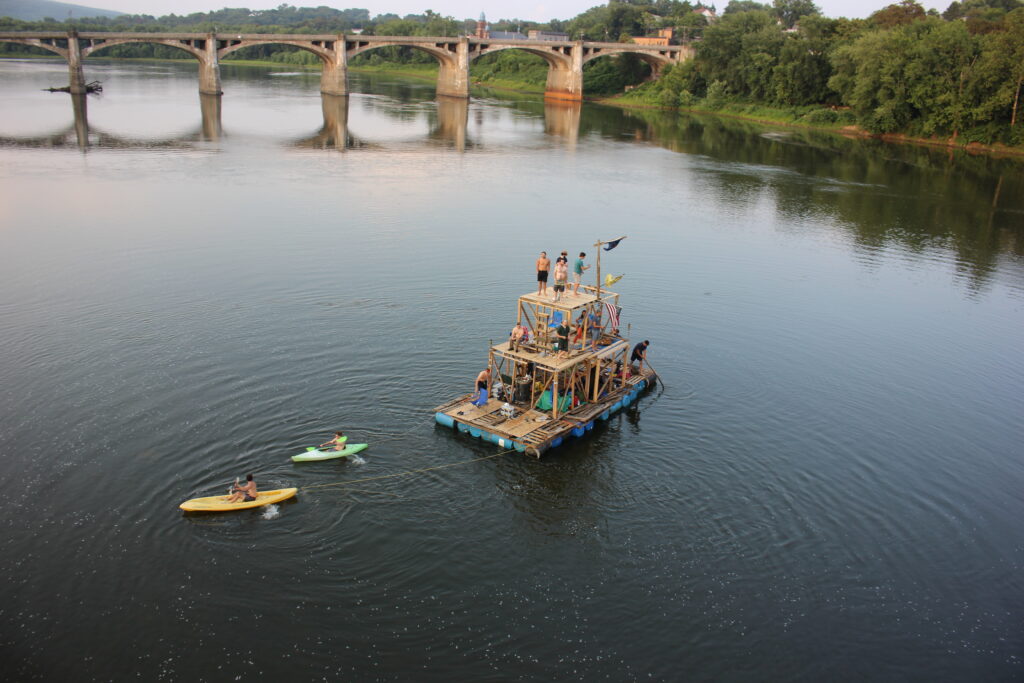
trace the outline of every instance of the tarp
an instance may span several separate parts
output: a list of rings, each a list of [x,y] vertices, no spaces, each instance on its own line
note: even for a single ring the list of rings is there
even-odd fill
[[[550,389],[543,392],[535,406],[538,410],[545,411],[550,411],[553,407]],[[560,396],[559,401],[559,412],[565,412],[571,408],[572,395],[570,394]]]

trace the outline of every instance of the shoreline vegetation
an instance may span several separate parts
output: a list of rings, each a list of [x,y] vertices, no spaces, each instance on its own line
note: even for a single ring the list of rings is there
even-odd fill
[[[371,16],[368,10],[284,5],[268,10],[230,8],[179,16],[124,15],[59,21],[0,17],[0,31],[86,31],[294,34],[359,34],[385,36],[502,36],[520,39],[536,29],[558,40],[690,45],[693,57],[679,63],[647,62],[651,57],[627,52],[595,58],[582,64],[584,99],[612,106],[723,116],[768,124],[835,132],[844,135],[1002,155],[1024,155],[1024,0],[953,0],[945,11],[927,10],[916,0],[898,0],[861,19],[825,17],[813,0],[729,0],[721,10],[690,0],[609,0],[566,20],[534,21],[457,19],[428,10],[421,14]],[[543,57],[515,48],[486,54],[473,61],[470,77],[473,85],[521,93],[542,93],[549,68]],[[349,69],[433,79],[438,69],[434,57],[413,46],[388,45],[352,57]],[[244,46],[221,64],[276,66],[292,70],[319,69],[319,57],[301,46],[268,42]],[[103,47],[103,57],[189,59],[176,46],[143,42]],[[0,42],[0,55],[24,56],[45,54],[41,47]]]

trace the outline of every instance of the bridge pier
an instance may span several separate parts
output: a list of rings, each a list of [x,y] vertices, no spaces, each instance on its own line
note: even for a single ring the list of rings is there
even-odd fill
[[[206,36],[203,49],[199,58],[200,63],[199,72],[199,93],[205,95],[221,95],[222,93],[218,54],[217,50],[218,42],[215,34],[211,33]]]
[[[545,90],[545,98],[573,101],[583,101],[583,41],[576,41],[571,48],[570,60],[568,64],[564,66],[559,63],[550,63]]]
[[[347,69],[347,53],[344,36],[339,35],[331,59],[322,61],[321,86],[320,90],[323,95],[348,96]]]
[[[86,84],[82,64],[82,58],[78,33],[72,30],[67,33],[67,58],[69,69],[69,90],[71,94],[86,94]]]
[[[469,98],[469,42],[467,37],[461,36],[456,45],[456,53],[453,59],[441,59],[439,69],[435,95],[446,97]]]

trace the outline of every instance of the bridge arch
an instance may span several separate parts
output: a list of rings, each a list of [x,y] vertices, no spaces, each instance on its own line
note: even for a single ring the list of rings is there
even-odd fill
[[[487,45],[478,50],[471,50],[469,57],[471,62],[474,60],[489,54],[495,54],[503,51],[514,50],[525,52],[538,56],[544,59],[550,67],[557,68],[570,68],[572,60],[570,56],[550,50],[540,49],[526,46],[508,45],[501,45],[493,46]]]
[[[90,44],[82,47],[81,52],[82,59],[88,57],[107,48],[119,45],[128,44],[142,44],[144,43],[162,45],[183,50],[201,62],[205,56],[202,51],[197,49],[189,43],[193,41],[185,41],[166,39],[148,39],[144,37],[138,38],[113,38]]]
[[[244,48],[266,45],[286,45],[295,47],[314,55],[320,60],[322,68],[321,77],[321,92],[328,94],[343,95],[347,93],[347,77],[344,50],[337,50],[338,42],[334,40],[284,39],[268,36],[257,39],[234,39],[220,41],[216,52],[218,60]]]
[[[56,44],[57,40],[50,42],[45,42],[49,39],[33,38],[20,38],[0,37],[0,43],[5,42],[24,45],[39,48],[56,54],[66,59],[68,58],[68,51],[66,47],[63,48]]]
[[[468,45],[464,38],[431,38],[415,40],[404,40],[400,38],[382,37],[378,40],[370,42],[361,36],[355,39],[346,41],[344,56],[345,61],[358,55],[383,47],[409,47],[428,54],[438,60],[439,68],[436,89],[436,95],[460,97],[468,97],[469,88],[468,71]]]

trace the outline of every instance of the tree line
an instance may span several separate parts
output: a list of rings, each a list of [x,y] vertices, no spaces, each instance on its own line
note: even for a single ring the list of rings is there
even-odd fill
[[[808,123],[853,123],[873,133],[899,133],[917,136],[953,138],[965,142],[1024,144],[1020,98],[1024,79],[1024,4],[1018,0],[967,0],[952,3],[945,13],[927,12],[913,0],[906,0],[883,8],[864,20],[822,18],[812,3],[806,2],[790,28],[778,20],[779,0],[772,7],[744,1],[744,11],[728,13],[704,31],[695,60],[673,67],[658,81],[645,86],[645,95],[664,106],[721,108],[732,102],[762,103],[779,107],[811,107]]]
[[[957,0],[943,12],[927,11],[914,0],[905,0],[883,7],[865,19],[824,18],[812,0],[730,1],[718,17],[701,4],[678,0],[612,0],[569,19],[544,23],[505,19],[490,23],[492,30],[545,30],[566,32],[571,39],[628,41],[667,27],[695,47],[695,59],[663,70],[660,78],[649,83],[650,67],[632,55],[597,59],[585,65],[585,92],[593,94],[621,93],[626,87],[639,86],[629,97],[666,107],[717,109],[739,105],[761,105],[800,111],[803,122],[821,125],[855,124],[870,132],[956,138],[960,141],[1024,145],[1021,93],[1024,82],[1024,2],[1020,0]],[[359,31],[377,35],[456,36],[475,32],[476,19],[460,20],[428,10],[421,14],[371,16],[366,9],[301,8],[284,4],[273,10],[228,9],[178,16],[125,15],[109,18],[27,22],[0,17],[0,30],[56,30],[161,32],[332,33]],[[540,57],[517,51],[502,51],[473,62],[473,78],[543,84],[547,67]],[[233,57],[315,65],[317,57],[291,46],[268,45],[241,49]],[[411,48],[387,47],[359,56],[354,63],[433,63],[433,57]],[[121,45],[104,52],[111,57],[189,58],[177,49],[155,45]],[[33,48],[4,43],[5,54],[33,52]]]

